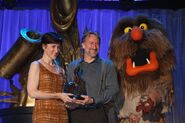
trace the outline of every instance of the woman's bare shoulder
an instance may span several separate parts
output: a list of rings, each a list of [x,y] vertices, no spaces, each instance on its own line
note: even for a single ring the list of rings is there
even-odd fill
[[[61,67],[61,70],[60,70],[62,74],[65,74],[65,70]]]
[[[65,74],[65,70],[60,66],[57,66],[58,72],[58,73],[63,74]]]
[[[38,59],[37,61],[35,61],[31,62],[30,67],[35,67],[33,68],[38,67],[39,67],[40,62],[39,61]]]

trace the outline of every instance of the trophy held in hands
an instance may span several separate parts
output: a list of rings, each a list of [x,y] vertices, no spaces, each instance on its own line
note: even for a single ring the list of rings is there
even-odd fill
[[[64,92],[69,93],[71,93],[75,95],[71,96],[71,98],[80,99],[78,100],[82,100],[85,98],[81,97],[81,95],[85,95],[87,94],[86,92],[85,81],[82,80],[80,74],[80,70],[79,72],[80,68],[80,65],[78,66],[74,69],[74,81],[66,82],[65,81],[64,88]]]

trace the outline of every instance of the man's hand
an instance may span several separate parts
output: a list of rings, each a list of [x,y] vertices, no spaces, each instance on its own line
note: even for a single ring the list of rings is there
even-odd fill
[[[86,95],[81,95],[81,97],[85,99],[81,100],[75,99],[74,100],[73,102],[80,105],[93,104],[94,103],[94,99],[91,97]]]

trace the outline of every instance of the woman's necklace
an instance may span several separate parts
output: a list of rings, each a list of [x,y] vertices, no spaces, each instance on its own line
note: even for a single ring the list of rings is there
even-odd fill
[[[58,72],[56,65],[54,65],[54,62],[52,65],[48,63],[42,59],[41,58],[41,63],[50,71],[54,73],[59,74],[59,70]]]

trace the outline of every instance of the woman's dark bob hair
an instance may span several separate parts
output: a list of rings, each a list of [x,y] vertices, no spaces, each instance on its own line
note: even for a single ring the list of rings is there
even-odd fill
[[[64,39],[63,38],[63,37],[55,32],[47,32],[49,33],[45,33],[42,37],[41,42],[41,44],[46,44],[44,45],[48,44],[52,44],[50,43],[56,44],[60,44],[61,45]]]

